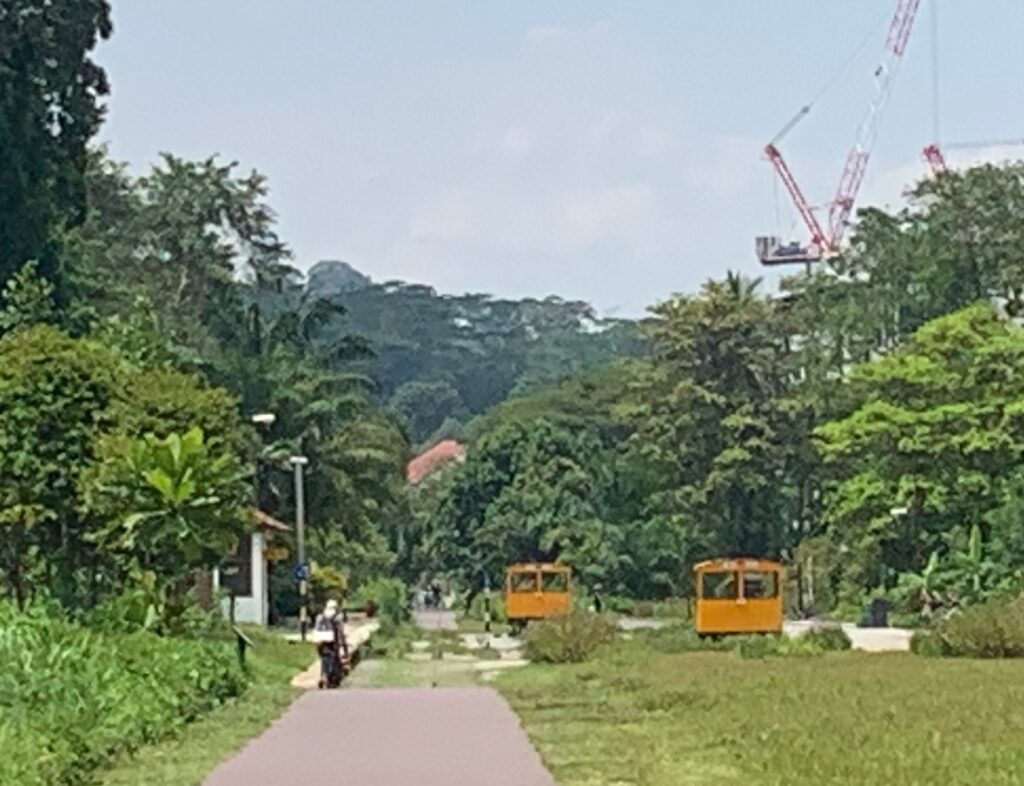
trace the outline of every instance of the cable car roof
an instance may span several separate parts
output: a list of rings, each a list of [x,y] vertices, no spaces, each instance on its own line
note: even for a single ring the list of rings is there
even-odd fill
[[[715,570],[725,571],[730,570],[749,570],[780,571],[784,568],[781,563],[767,559],[744,557],[734,558],[716,558],[703,561],[694,565],[694,572],[703,572]]]

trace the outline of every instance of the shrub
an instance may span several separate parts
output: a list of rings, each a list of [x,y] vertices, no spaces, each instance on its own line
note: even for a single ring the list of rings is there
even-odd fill
[[[658,629],[643,631],[638,631],[635,635],[644,641],[648,647],[656,651],[670,654],[694,651],[720,651],[729,649],[731,645],[729,640],[724,638],[701,638],[692,627],[680,625],[671,625]]]
[[[495,623],[503,623],[507,621],[504,602],[499,592],[491,592],[491,621]],[[485,611],[485,597],[481,594],[477,594],[473,599],[467,612],[467,616],[471,619],[484,621]]]
[[[314,608],[320,609],[324,607],[328,600],[333,599],[342,603],[347,591],[348,585],[347,579],[344,573],[336,568],[325,565],[314,565],[311,573],[310,592]]]
[[[533,623],[528,628],[525,636],[524,653],[530,661],[553,663],[578,663],[588,660],[599,647],[612,641],[616,633],[615,623],[606,616],[580,611],[573,611],[568,614]]]
[[[1010,601],[998,600],[971,607],[944,620],[935,627],[935,634],[941,641],[944,654],[980,658],[999,658],[1024,657],[1024,599],[1018,598]],[[924,645],[923,640],[918,647],[935,645]]]
[[[800,638],[815,645],[822,651],[845,651],[852,649],[852,641],[846,632],[840,626],[834,625],[810,630]]]
[[[633,608],[633,615],[639,618],[653,618],[655,615],[655,604],[649,601],[638,601]]]
[[[78,786],[92,781],[91,774],[114,757],[169,734],[243,690],[246,681],[229,644],[164,638],[145,632],[122,635],[99,634],[36,610],[20,613],[0,602],[0,750],[0,783],[24,786]]]
[[[925,657],[941,657],[949,654],[942,638],[933,631],[927,631],[919,630],[914,633],[910,642],[910,648],[912,653]]]
[[[398,627],[410,618],[408,588],[399,578],[378,577],[369,580],[360,586],[355,595],[355,602],[359,605],[372,603],[376,606],[383,625]]]
[[[636,607],[637,603],[634,599],[619,595],[607,595],[601,597],[603,611],[616,613],[619,614],[632,615]],[[590,595],[585,595],[585,606],[590,604],[593,600]]]
[[[692,617],[692,609],[691,600],[684,598],[670,598],[659,602],[654,607],[654,616],[661,619],[667,619],[676,618],[689,621]]]
[[[782,637],[767,635],[746,635],[733,638],[730,642],[735,652],[744,658],[753,658],[757,659],[779,655],[782,644]]]
[[[843,651],[851,649],[852,643],[845,631],[836,626],[812,630],[798,636],[753,635],[738,637],[732,640],[735,651],[744,658],[787,657],[803,657],[820,655],[830,651]]]

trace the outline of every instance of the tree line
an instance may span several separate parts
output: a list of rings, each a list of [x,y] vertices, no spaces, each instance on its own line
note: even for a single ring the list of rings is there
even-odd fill
[[[561,558],[573,564],[586,585],[643,598],[689,593],[691,564],[716,555],[772,556],[803,569],[816,588],[811,612],[859,606],[870,596],[883,595],[913,611],[929,593],[973,599],[1021,589],[1022,466],[1023,332],[1019,322],[1024,265],[1024,164],[1009,163],[945,172],[916,184],[901,211],[863,210],[847,251],[828,264],[786,279],[777,293],[764,292],[758,281],[734,274],[707,283],[697,295],[677,295],[652,307],[643,327],[651,352],[501,405],[471,424],[474,438],[466,461],[417,491],[415,524],[422,536],[409,558],[437,566],[457,565],[464,581],[474,586],[512,560]]]

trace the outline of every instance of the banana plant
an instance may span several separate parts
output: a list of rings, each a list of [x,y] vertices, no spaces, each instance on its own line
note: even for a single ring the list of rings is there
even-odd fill
[[[194,428],[182,435],[173,433],[161,440],[151,435],[127,444],[115,477],[107,481],[106,491],[119,511],[99,533],[97,539],[129,558],[134,568],[154,572],[163,580],[172,582],[183,578],[196,569],[215,565],[229,554],[246,529],[245,505],[248,493],[245,472],[231,452],[215,454],[210,451],[201,428]]]

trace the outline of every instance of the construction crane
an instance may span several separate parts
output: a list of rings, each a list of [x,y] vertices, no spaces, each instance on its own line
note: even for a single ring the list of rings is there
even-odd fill
[[[905,52],[921,0],[899,0],[889,28],[881,61],[874,73],[876,89],[857,131],[855,142],[847,156],[835,195],[828,205],[827,226],[822,226],[802,191],[778,147],[781,140],[808,114],[809,106],[805,106],[783,128],[765,148],[765,153],[788,192],[810,234],[810,242],[804,246],[797,242],[783,246],[780,238],[773,236],[758,237],[754,246],[763,265],[811,264],[838,252],[878,133],[883,112],[892,92],[894,81]]]
[[[922,153],[934,175],[947,171],[948,167],[943,150],[964,150],[977,149],[1015,147],[1024,145],[1024,139],[1014,139],[996,140],[984,142],[971,142],[947,144],[941,147],[938,143],[932,143],[923,148]]]

